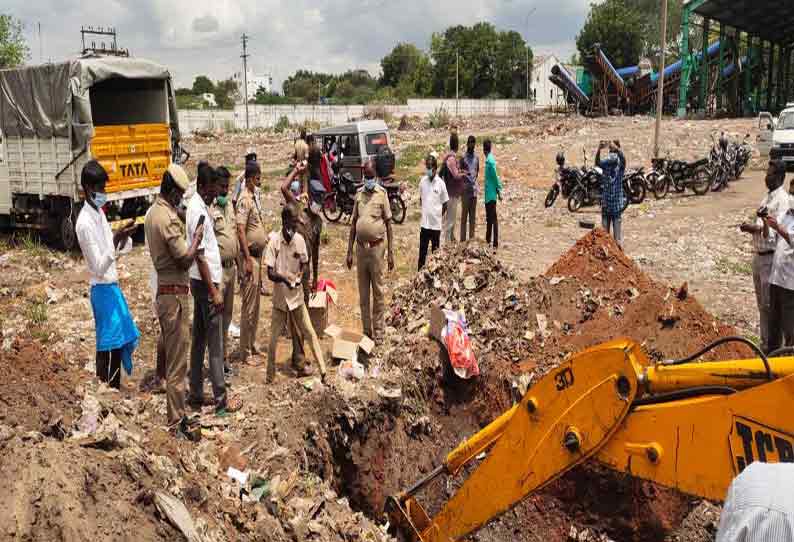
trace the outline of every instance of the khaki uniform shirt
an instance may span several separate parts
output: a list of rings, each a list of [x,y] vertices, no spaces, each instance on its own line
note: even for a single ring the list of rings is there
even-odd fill
[[[214,221],[215,236],[220,250],[221,261],[224,263],[237,258],[239,251],[239,240],[237,235],[235,209],[231,202],[227,201],[226,207],[221,207],[214,203],[210,209],[210,213]]]
[[[297,231],[289,244],[285,241],[281,231],[270,233],[265,258],[265,265],[281,275],[299,285],[301,280],[301,267],[309,261],[305,241]],[[297,309],[304,303],[303,290],[300,286],[291,289],[286,285],[280,282],[274,284],[273,295],[273,308],[284,311]]]
[[[174,207],[162,197],[158,196],[146,218],[144,226],[145,234],[153,264],[158,276],[158,285],[174,285],[187,286],[189,282],[188,270],[193,262],[193,258],[188,256],[189,248],[186,241],[185,226],[178,216]]]
[[[246,238],[249,250],[260,253],[264,250],[267,243],[267,239],[262,220],[261,209],[252,193],[248,190],[244,189],[236,205],[236,225],[245,225]]]
[[[373,191],[368,191],[363,188],[359,190],[356,196],[353,212],[353,219],[356,223],[356,239],[362,242],[373,242],[384,238],[386,230],[386,222],[392,219],[390,206],[386,190],[377,184]]]

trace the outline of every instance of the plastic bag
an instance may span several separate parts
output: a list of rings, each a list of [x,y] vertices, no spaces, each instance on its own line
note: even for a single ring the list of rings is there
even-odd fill
[[[464,315],[457,312],[445,310],[444,312],[447,319],[447,324],[442,334],[452,368],[458,377],[467,379],[480,374],[477,360],[472,348],[471,340],[468,334],[467,324]]]

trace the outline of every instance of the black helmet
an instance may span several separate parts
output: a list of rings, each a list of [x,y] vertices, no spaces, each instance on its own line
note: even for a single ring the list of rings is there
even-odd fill
[[[565,156],[563,151],[559,151],[556,156],[556,160],[557,164],[561,167],[564,166],[565,160]]]
[[[728,145],[728,140],[727,136],[723,133],[722,133],[719,139],[719,143],[720,147],[724,150],[726,150]]]

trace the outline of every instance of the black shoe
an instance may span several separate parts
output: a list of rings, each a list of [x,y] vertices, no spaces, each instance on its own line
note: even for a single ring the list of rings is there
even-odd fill
[[[200,426],[188,424],[188,420],[185,416],[179,423],[176,428],[175,437],[178,440],[187,440],[191,442],[199,442],[201,439],[201,431]]]

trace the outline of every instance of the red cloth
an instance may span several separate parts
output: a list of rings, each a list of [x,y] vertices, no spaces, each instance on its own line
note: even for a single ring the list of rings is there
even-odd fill
[[[330,167],[328,158],[328,154],[323,154],[320,167],[321,170],[322,182],[327,192],[331,192],[331,186]]]
[[[447,332],[445,338],[445,344],[453,370],[460,377],[466,379],[480,374],[478,364],[472,348],[471,341],[461,322],[449,320],[447,326]]]

